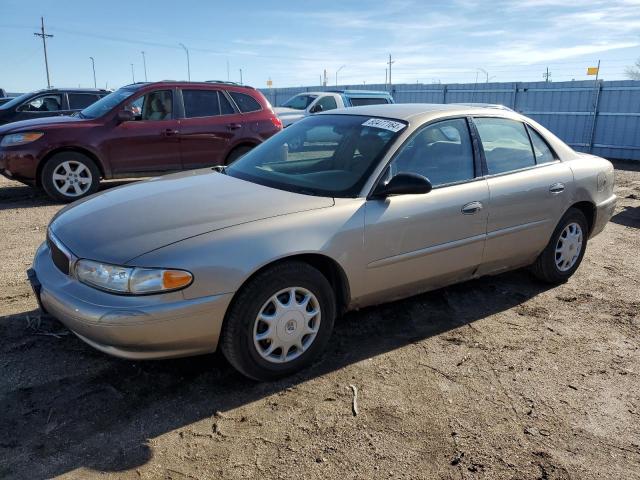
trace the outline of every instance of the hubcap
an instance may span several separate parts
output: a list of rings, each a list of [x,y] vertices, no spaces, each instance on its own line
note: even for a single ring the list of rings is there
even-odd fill
[[[557,268],[561,271],[566,271],[572,268],[575,264],[582,250],[583,234],[580,225],[576,223],[569,223],[563,230],[558,239],[555,251],[555,260]]]
[[[321,314],[319,303],[315,295],[308,290],[301,287],[292,287],[278,292],[268,299],[260,310],[256,318],[253,331],[254,345],[260,356],[271,363],[286,363],[299,357],[311,346],[317,335],[320,326]]]
[[[92,182],[92,175],[90,170],[81,162],[70,160],[62,163],[53,171],[53,184],[58,192],[65,196],[72,197],[77,197],[87,192],[91,186]]]

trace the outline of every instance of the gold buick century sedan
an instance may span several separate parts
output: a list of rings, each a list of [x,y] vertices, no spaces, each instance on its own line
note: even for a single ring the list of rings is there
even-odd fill
[[[576,152],[535,121],[500,106],[397,104],[356,107],[310,116],[277,134],[230,165],[184,172],[105,191],[68,206],[56,215],[28,273],[42,308],[68,326],[79,338],[105,353],[132,359],[168,358],[210,352],[220,348],[232,365],[248,377],[265,381],[288,375],[310,364],[329,341],[336,316],[348,310],[405,297],[459,282],[526,266],[544,282],[561,283],[573,275],[582,260],[588,240],[602,231],[615,209],[614,169],[608,160]]]

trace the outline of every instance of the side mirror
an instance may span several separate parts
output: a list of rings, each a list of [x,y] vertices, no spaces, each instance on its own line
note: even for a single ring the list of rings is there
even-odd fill
[[[396,175],[386,183],[379,183],[372,195],[376,198],[384,198],[390,195],[423,194],[429,193],[432,189],[432,183],[425,177],[416,173],[402,172]]]
[[[128,110],[120,110],[117,114],[117,119],[118,123],[121,123],[134,120],[134,113]]]
[[[320,104],[316,104],[310,109],[310,113],[315,113],[322,112],[323,110],[323,106]]]

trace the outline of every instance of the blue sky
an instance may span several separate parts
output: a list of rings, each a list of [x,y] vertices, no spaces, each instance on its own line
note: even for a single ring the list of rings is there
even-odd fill
[[[586,79],[586,68],[602,60],[601,77],[609,80],[625,78],[624,70],[640,56],[640,0],[579,1],[535,0],[480,2],[465,0],[432,1],[406,0],[367,1],[363,0],[285,1],[229,1],[173,2],[158,0],[153,2],[112,0],[108,2],[21,0],[2,0],[0,23],[0,87],[12,92],[22,92],[46,86],[41,40],[32,34],[39,29],[40,16],[44,16],[48,31],[55,36],[47,43],[52,85],[93,87],[90,56],[95,57],[98,86],[115,88],[132,81],[131,64],[137,81],[144,80],[141,50],[146,52],[148,80],[186,79],[186,56],[179,43],[190,47],[192,80],[227,79],[227,61],[230,80],[238,81],[241,67],[244,82],[263,88],[270,77],[276,87],[318,84],[324,68],[331,84],[335,84],[335,72],[340,66],[339,84],[384,83],[387,54],[393,54],[393,83],[484,81],[486,70],[491,81],[540,80],[547,65],[553,81]]]

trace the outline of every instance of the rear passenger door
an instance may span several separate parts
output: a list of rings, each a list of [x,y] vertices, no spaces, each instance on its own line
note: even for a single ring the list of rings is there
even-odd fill
[[[224,92],[216,89],[195,87],[182,90],[183,112],[180,121],[180,140],[182,165],[183,169],[192,169],[224,164],[226,156],[235,140],[243,135],[244,126],[242,121],[242,117],[236,110]]]
[[[480,274],[491,273],[521,265],[530,264],[546,245],[558,221],[568,207],[569,191],[573,177],[570,168],[558,160],[549,146],[535,130],[519,121],[494,117],[474,118],[483,153],[485,171],[490,195],[486,245]]]

